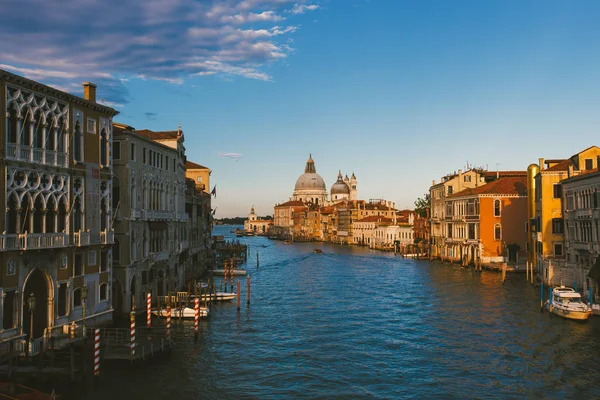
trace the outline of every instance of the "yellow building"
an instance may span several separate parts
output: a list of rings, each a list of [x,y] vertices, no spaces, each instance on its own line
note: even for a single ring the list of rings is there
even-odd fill
[[[560,283],[560,277],[552,272],[563,267],[566,261],[564,234],[565,229],[562,211],[562,186],[561,182],[570,176],[574,176],[584,171],[588,171],[598,167],[597,158],[600,154],[600,148],[592,146],[566,159],[555,159],[549,160],[539,159],[539,171],[534,178],[535,190],[528,196],[535,195],[534,199],[528,199],[535,202],[535,217],[530,220],[528,228],[535,244],[535,262],[539,279],[546,283]]]
[[[207,167],[201,165],[187,160],[186,165],[186,178],[193,179],[195,183],[197,188],[207,193],[210,193],[210,176],[212,171]]]

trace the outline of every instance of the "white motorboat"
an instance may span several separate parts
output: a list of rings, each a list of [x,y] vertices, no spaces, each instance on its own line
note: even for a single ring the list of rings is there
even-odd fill
[[[236,276],[245,276],[247,273],[247,271],[242,269],[234,269],[233,271],[233,275]],[[224,269],[216,269],[214,270],[213,271],[213,275],[218,276],[223,276],[224,274]],[[229,272],[228,270],[228,274],[229,276]]]
[[[545,302],[545,307],[554,314],[568,319],[579,320],[587,320],[592,313],[592,309],[586,304],[582,302],[581,295],[572,288],[563,286],[553,288],[552,294],[552,298]]]
[[[215,293],[198,295],[198,298],[202,301],[229,301],[235,299],[237,295],[236,293],[228,292],[217,292]],[[196,297],[195,295],[191,295],[190,298],[193,298],[192,299]]]
[[[194,308],[188,307],[181,308],[177,308],[173,307],[171,310],[171,318],[194,318],[195,312]],[[152,311],[152,314],[161,317],[167,317],[167,312],[166,308],[160,308],[162,309]],[[210,310],[206,307],[199,307],[199,317],[207,317]]]

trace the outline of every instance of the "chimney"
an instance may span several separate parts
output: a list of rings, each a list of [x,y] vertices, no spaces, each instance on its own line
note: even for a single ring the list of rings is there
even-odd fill
[[[96,101],[96,85],[93,83],[89,82],[85,82],[83,83],[84,91],[84,99],[95,103]]]
[[[436,184],[436,180],[432,180],[432,186],[435,186]]]
[[[458,174],[459,176],[462,175],[462,169],[458,169]]]
[[[572,164],[569,164],[568,167],[568,178],[572,177],[573,175],[573,171],[574,169]]]
[[[545,169],[544,164],[544,158],[539,158],[539,163],[538,163],[540,171]]]

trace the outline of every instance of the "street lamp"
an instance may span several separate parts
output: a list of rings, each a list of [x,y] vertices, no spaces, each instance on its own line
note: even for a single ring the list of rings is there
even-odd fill
[[[88,289],[86,285],[85,284],[82,288],[82,294],[81,292],[82,300],[82,319],[83,333],[83,337],[87,336],[86,335],[85,318],[86,302],[88,294]]]

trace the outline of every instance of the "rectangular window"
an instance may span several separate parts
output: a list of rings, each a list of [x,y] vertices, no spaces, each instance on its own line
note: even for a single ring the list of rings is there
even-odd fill
[[[593,169],[593,159],[585,159],[585,171]]]
[[[558,183],[553,185],[553,198],[561,198],[562,196],[562,185]]]
[[[464,182],[471,182],[471,176],[469,175],[465,175],[464,178]]]
[[[136,161],[135,152],[135,143],[131,143],[130,146],[130,160],[132,161]]]
[[[88,261],[87,265],[89,266],[93,266],[97,265],[97,255],[96,251],[88,251]]]
[[[147,150],[144,146],[143,151],[143,164],[146,164],[147,162]]]
[[[476,238],[476,233],[475,224],[468,224],[468,239],[471,240],[475,240]]]
[[[563,234],[564,232],[564,219],[562,218],[553,218],[552,221],[552,233],[555,234]]]
[[[154,151],[150,150],[148,152],[148,165],[152,166],[153,158],[153,152]]]
[[[452,234],[452,223],[448,223],[447,226],[447,236],[448,238],[452,238],[453,237]]]
[[[497,200],[494,200],[494,215],[495,217],[499,217],[501,214],[501,202],[499,199],[495,199]]]
[[[81,253],[76,253],[74,259],[74,276],[79,276],[83,275],[83,269],[84,265],[83,260],[83,254]]]
[[[494,239],[497,240],[501,240],[502,238],[501,225],[497,224],[496,224],[494,228]]]
[[[108,298],[108,285],[107,283],[103,283],[99,285],[99,300],[102,301],[106,301]]]
[[[169,164],[169,156],[166,156],[165,159],[165,170],[168,170]]]
[[[449,195],[453,194],[453,186],[448,186],[447,189],[447,194]]]
[[[563,247],[562,243],[555,243],[554,246],[554,255],[557,256],[562,256],[563,254]]]
[[[177,160],[173,159],[173,172],[176,172],[176,161]]]
[[[87,121],[87,132],[89,133],[96,134],[96,120],[91,118],[88,118]]]
[[[112,146],[113,160],[120,160],[120,142],[116,141],[114,141]]]

